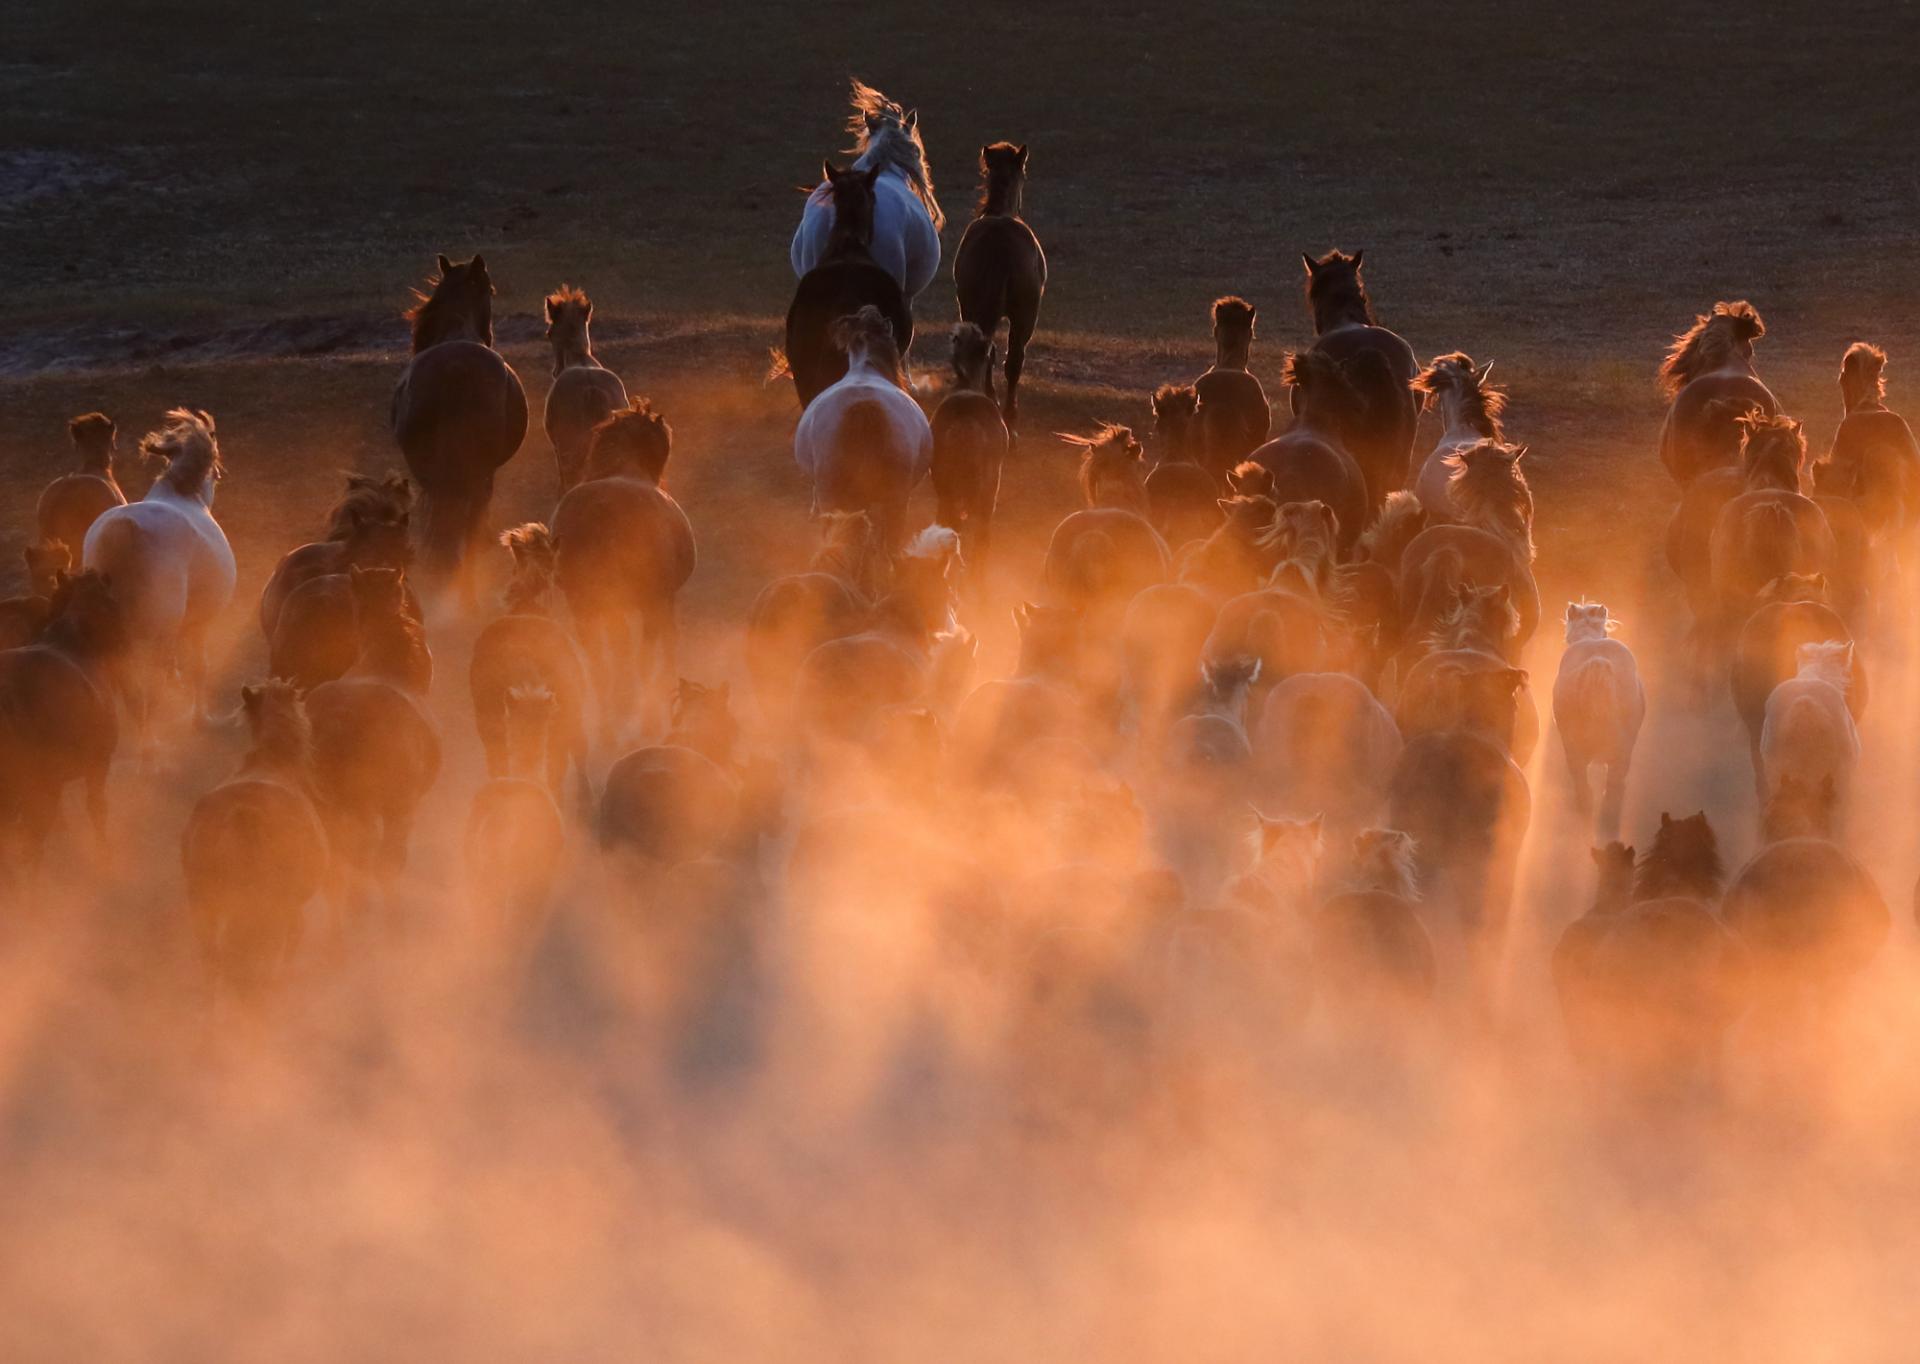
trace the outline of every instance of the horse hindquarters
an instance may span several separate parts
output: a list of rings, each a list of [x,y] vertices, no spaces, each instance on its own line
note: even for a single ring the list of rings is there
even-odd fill
[[[889,319],[900,354],[904,357],[910,348],[914,331],[911,310],[902,288],[888,272],[868,260],[841,260],[820,265],[801,278],[787,314],[785,337],[785,360],[803,410],[847,372],[847,356],[832,342],[833,323],[868,305],[876,306]]]

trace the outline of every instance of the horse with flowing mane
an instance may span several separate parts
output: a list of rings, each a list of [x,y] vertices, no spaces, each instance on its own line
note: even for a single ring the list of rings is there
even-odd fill
[[[216,488],[224,473],[211,414],[182,408],[168,412],[168,425],[142,439],[142,453],[165,460],[166,468],[142,501],[112,508],[95,520],[84,541],[82,564],[107,576],[121,605],[134,654],[127,692],[144,758],[151,758],[149,729],[154,688],[177,673],[185,679],[194,713],[205,716],[205,638],[208,628],[233,597],[237,580],[235,557],[211,510]]]
[[[1364,250],[1348,255],[1336,250],[1317,260],[1302,253],[1307,274],[1306,292],[1316,334],[1312,351],[1342,364],[1359,396],[1359,407],[1343,432],[1345,445],[1365,475],[1371,508],[1380,508],[1388,493],[1406,486],[1419,410],[1412,385],[1420,367],[1409,344],[1395,333],[1377,324],[1361,275]]]
[[[1466,353],[1456,352],[1437,357],[1414,381],[1415,388],[1426,396],[1426,407],[1438,416],[1442,429],[1439,441],[1420,466],[1413,489],[1429,519],[1436,522],[1457,521],[1461,519],[1450,498],[1450,484],[1458,465],[1455,456],[1485,440],[1504,441],[1501,419],[1507,404],[1506,392],[1487,383],[1493,362],[1477,365]]]
[[[459,577],[467,603],[473,603],[473,581],[465,570],[467,557],[484,531],[497,470],[515,456],[526,434],[529,410],[519,377],[493,347],[492,304],[494,288],[481,255],[458,265],[441,254],[437,259],[439,272],[406,315],[412,326],[412,358],[395,387],[390,408],[390,426],[420,493],[425,561],[437,571]]]
[[[870,248],[873,260],[894,280],[908,302],[922,293],[937,273],[941,254],[939,235],[946,222],[935,192],[918,126],[917,111],[906,109],[856,78],[852,81],[849,131],[855,136],[853,171],[866,174],[875,199],[870,226]],[[790,247],[790,260],[795,276],[803,278],[833,256],[841,208],[830,169],[810,194]]]
[[[897,356],[905,356],[912,342],[914,327],[909,298],[898,282],[872,255],[877,197],[878,170],[838,169],[826,161],[823,168],[834,211],[831,233],[819,260],[802,275],[787,313],[784,350],[777,355],[776,376],[782,366],[791,377],[803,410],[823,391],[846,375],[849,359],[835,332],[840,320],[872,307],[888,322]]]
[[[561,495],[578,483],[595,427],[629,405],[628,394],[619,376],[604,366],[593,354],[590,331],[593,303],[584,291],[564,284],[545,300],[547,336],[553,351],[553,381],[544,403],[543,426],[554,449]]]
[[[1028,159],[1028,147],[998,141],[980,148],[982,191],[975,218],[969,223],[955,256],[953,272],[960,318],[978,326],[991,343],[1002,320],[1008,325],[1004,416],[1010,427],[1018,420],[1017,392],[1027,346],[1036,324],[1047,279],[1046,258],[1036,235],[1020,216]],[[993,394],[989,361],[987,393]]]
[[[1767,334],[1763,320],[1750,302],[1717,302],[1709,313],[1697,316],[1688,330],[1676,336],[1659,371],[1659,384],[1671,402],[1660,439],[1660,461],[1683,488],[1705,471],[1738,462],[1741,439],[1738,419],[1754,410],[1769,418],[1781,412],[1776,398],[1754,372],[1752,360],[1754,342]]]
[[[1346,366],[1317,347],[1289,355],[1283,373],[1295,416],[1288,429],[1250,453],[1249,461],[1271,472],[1273,482],[1267,493],[1276,503],[1320,501],[1335,515],[1341,552],[1349,552],[1371,516],[1368,476],[1344,438],[1362,419],[1365,400]]]

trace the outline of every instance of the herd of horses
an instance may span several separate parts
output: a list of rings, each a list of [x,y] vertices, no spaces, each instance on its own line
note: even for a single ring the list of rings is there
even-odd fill
[[[477,612],[474,560],[505,547],[511,576],[467,663],[487,779],[473,795],[465,846],[471,895],[519,933],[535,932],[583,832],[654,915],[718,919],[829,897],[855,906],[917,895],[940,942],[1056,1009],[1097,1007],[1048,983],[1097,978],[1109,997],[1203,1001],[1212,1012],[1416,1015],[1441,988],[1485,1000],[1506,940],[1543,716],[1520,658],[1542,621],[1525,447],[1508,441],[1491,367],[1457,351],[1426,363],[1373,315],[1359,251],[1304,258],[1313,342],[1285,358],[1280,420],[1251,364],[1256,309],[1238,296],[1213,303],[1214,365],[1151,394],[1152,454],[1126,425],[1075,434],[1083,502],[1053,529],[1010,676],[974,677],[1002,471],[1015,446],[1020,378],[1046,284],[1045,254],[1021,214],[1028,148],[1000,141],[981,148],[982,197],[952,267],[959,308],[944,385],[908,375],[914,301],[938,272],[943,221],[913,112],[855,83],[853,165],[826,164],[794,237],[784,360],[801,406],[792,453],[811,482],[819,545],[806,569],[767,582],[742,622],[747,706],[678,674],[676,598],[696,568],[695,524],[666,487],[673,430],[593,355],[588,296],[564,287],[545,301],[555,377],[543,412],[560,491],[549,519],[491,533],[492,480],[523,444],[530,412],[519,379],[494,347],[487,263],[447,260],[411,313],[413,353],[394,392],[390,423],[407,475],[351,476],[319,539],[286,552],[259,595],[268,674],[239,694],[250,746],[236,773],[198,800],[180,842],[191,922],[215,980],[255,999],[298,972],[321,924],[348,935],[395,894],[421,801],[439,779],[447,734],[431,703],[430,604]],[[1869,687],[1861,651],[1898,616],[1920,510],[1920,447],[1884,401],[1883,352],[1857,343],[1841,361],[1845,422],[1820,462],[1753,368],[1759,313],[1721,302],[1677,339],[1658,374],[1671,400],[1659,452],[1679,494],[1666,549],[1692,613],[1689,667],[1728,693],[1750,736],[1763,848],[1729,877],[1708,815],[1665,816],[1643,854],[1616,840],[1648,695],[1606,605],[1571,602],[1548,710],[1579,810],[1599,831],[1593,904],[1565,930],[1551,967],[1575,1055],[1615,1075],[1668,1077],[1710,1070],[1735,1019],[1832,1000],[1884,946],[1891,915],[1845,837]],[[123,726],[148,764],[177,701],[216,726],[203,641],[236,596],[235,560],[212,510],[223,468],[214,417],[182,408],[138,445],[152,487],[130,502],[115,475],[115,424],[98,413],[71,422],[78,462],[40,497],[29,594],[0,604],[0,812],[11,884],[32,877],[69,785],[80,784],[101,845]],[[1440,431],[1431,451],[1414,448],[1423,409]],[[930,481],[935,515],[915,525],[916,492]]]

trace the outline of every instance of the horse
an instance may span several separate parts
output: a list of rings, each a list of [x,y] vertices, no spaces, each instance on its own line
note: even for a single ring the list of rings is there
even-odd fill
[[[1217,604],[1258,589],[1268,581],[1284,554],[1284,543],[1273,534],[1279,509],[1270,496],[1262,494],[1236,494],[1216,501],[1226,518],[1206,539],[1183,546],[1176,567],[1177,580],[1194,588]]]
[[[1213,534],[1222,524],[1224,480],[1199,463],[1200,430],[1197,395],[1192,387],[1167,384],[1154,391],[1151,401],[1154,423],[1155,462],[1145,481],[1149,520],[1170,546],[1178,548]]]
[[[1764,846],[1734,877],[1721,901],[1720,916],[1745,944],[1762,997],[1803,991],[1829,995],[1855,977],[1882,948],[1892,923],[1889,908],[1870,874],[1832,840],[1837,791],[1831,780],[1812,787],[1791,776],[1783,778],[1767,803],[1763,821]]]
[[[555,614],[557,551],[548,527],[534,521],[504,532],[499,541],[510,553],[514,572],[503,594],[504,612],[484,627],[474,642],[468,670],[468,689],[489,777],[502,778],[517,774],[511,695],[517,690],[544,696],[540,743],[544,765],[539,774],[556,800],[560,798],[570,766],[583,794],[587,794],[587,668],[574,637]]]
[[[1113,623],[1138,591],[1167,579],[1172,558],[1165,542],[1145,517],[1149,509],[1143,450],[1128,427],[1103,422],[1091,437],[1059,432],[1059,439],[1082,452],[1079,480],[1085,506],[1059,522],[1050,538],[1042,573],[1050,602],[1096,612],[1104,625]]]
[[[822,258],[802,275],[786,315],[784,348],[777,357],[793,381],[803,411],[818,395],[846,375],[850,361],[842,340],[841,320],[872,307],[887,321],[897,355],[906,355],[915,332],[909,299],[893,275],[876,263],[871,254],[877,170],[837,170],[829,161],[822,166],[834,207],[832,231]]]
[[[112,470],[116,436],[115,423],[103,413],[93,412],[74,417],[68,424],[68,432],[78,457],[78,468],[53,480],[42,492],[36,507],[36,527],[41,543],[57,542],[70,546],[82,545],[89,528],[105,511],[128,502]]]
[[[538,685],[508,687],[499,716],[501,763],[496,769],[493,749],[489,749],[489,779],[474,792],[464,831],[464,860],[470,901],[505,921],[512,934],[524,942],[547,903],[564,856],[566,833],[554,793],[548,737],[557,712],[554,695]]]
[[[143,758],[150,760],[153,693],[160,680],[178,669],[183,672],[193,713],[205,717],[205,636],[210,625],[231,600],[238,580],[233,552],[211,510],[217,486],[224,472],[211,415],[182,408],[168,412],[168,425],[142,438],[142,454],[165,459],[167,467],[142,501],[108,509],[93,524],[84,540],[82,566],[99,571],[112,582],[132,648],[127,696]]]
[[[1388,788],[1404,744],[1394,718],[1363,683],[1343,672],[1306,672],[1283,679],[1267,693],[1253,731],[1253,750],[1262,775],[1262,797],[1288,813],[1319,812],[1335,829],[1357,829],[1375,820],[1384,808]]]
[[[651,665],[644,683],[655,703],[663,702],[664,683],[675,675],[678,633],[676,598],[696,567],[697,555],[692,523],[661,483],[671,453],[672,433],[664,418],[643,397],[596,428],[581,481],[561,498],[550,526],[556,550],[554,578],[567,602],[594,675],[603,731],[609,738],[627,718],[632,699],[635,656],[630,620],[637,615],[642,635],[642,651]]]
[[[413,690],[425,696],[431,681],[431,661],[418,620],[418,608],[406,586],[403,569],[392,567],[363,567],[350,563],[344,572],[310,579],[289,596],[279,615],[269,651],[269,673],[273,678],[287,681],[302,692],[345,675],[365,653],[366,597],[392,595],[401,624],[386,634],[397,668],[403,670]],[[386,608],[382,604],[375,614],[383,617]]]
[[[1361,275],[1364,250],[1348,255],[1336,250],[1317,260],[1305,253],[1306,293],[1316,335],[1312,352],[1339,363],[1358,395],[1358,404],[1341,431],[1342,444],[1351,454],[1365,476],[1370,511],[1379,509],[1389,492],[1406,486],[1418,416],[1418,404],[1411,385],[1420,369],[1410,346],[1394,332],[1378,326]]]
[[[1191,384],[1196,401],[1197,439],[1196,461],[1219,478],[1266,442],[1271,432],[1271,411],[1263,387],[1249,369],[1257,310],[1246,300],[1233,294],[1214,299],[1210,312],[1215,348],[1214,364]]]
[[[350,473],[345,493],[330,511],[325,539],[290,550],[277,564],[260,596],[259,617],[262,634],[272,644],[284,605],[295,591],[314,578],[345,574],[349,567],[405,569],[413,560],[408,540],[413,492],[409,480],[395,475],[379,479]],[[413,613],[419,617],[417,602]]]
[[[861,632],[891,577],[891,564],[866,512],[827,512],[819,518],[822,542],[806,572],[778,577],[764,586],[749,608],[744,647],[746,666],[758,707],[772,728],[785,728],[795,681],[805,657],[822,643]]]
[[[1028,146],[997,142],[981,147],[979,160],[982,188],[974,219],[968,224],[954,258],[953,275],[960,319],[975,324],[991,344],[1003,319],[1007,322],[1006,395],[1003,411],[1009,429],[1017,425],[1019,382],[1029,341],[1035,328],[1047,280],[1046,258],[1036,235],[1020,216],[1028,161]],[[991,360],[989,356],[986,393],[993,393]]]
[[[593,354],[590,333],[593,305],[585,291],[564,284],[544,301],[548,337],[553,353],[553,381],[546,396],[542,424],[554,451],[560,496],[579,481],[595,426],[629,407],[628,394],[619,376],[604,366]]]
[[[1217,616],[1217,606],[1196,588],[1182,583],[1161,583],[1144,588],[1129,601],[1120,626],[1123,679],[1142,743],[1156,747],[1200,673],[1202,653]]]
[[[1752,414],[1739,419],[1744,492],[1728,501],[1716,520],[1709,547],[1711,575],[1717,615],[1712,636],[1720,646],[1752,609],[1760,590],[1783,575],[1820,573],[1830,568],[1838,555],[1833,532],[1821,508],[1798,491],[1806,447],[1800,423],[1787,417]]]
[[[1008,427],[991,395],[992,347],[980,327],[969,321],[957,322],[950,334],[950,362],[954,381],[932,416],[930,471],[936,498],[936,523],[959,530],[965,556],[976,583],[984,586],[1002,470],[1011,443]]]
[[[1591,767],[1603,764],[1607,774],[1598,813],[1604,834],[1618,833],[1630,763],[1646,711],[1646,694],[1631,649],[1611,637],[1619,624],[1602,604],[1568,602],[1565,620],[1565,646],[1553,690],[1553,715],[1574,790],[1576,810],[1584,816],[1592,811]]]
[[[1325,983],[1324,997],[1373,1010],[1421,1005],[1433,997],[1438,975],[1432,940],[1419,914],[1420,889],[1416,839],[1396,829],[1371,828],[1358,832],[1352,840],[1353,866],[1338,889],[1321,901],[1311,920],[1315,968]]]
[[[112,683],[128,643],[125,613],[104,575],[94,569],[61,579],[49,603],[49,619],[32,644],[0,653],[0,835],[18,834],[18,862],[29,868],[37,866],[47,837],[59,815],[65,787],[81,781],[99,856],[109,857],[106,783],[119,738]],[[0,847],[0,866],[11,860]]]
[[[1539,616],[1539,594],[1531,569],[1534,553],[1531,531],[1534,504],[1521,463],[1527,448],[1483,441],[1458,453],[1459,463],[1448,490],[1461,524],[1429,525],[1406,544],[1399,561],[1400,601],[1407,638],[1422,640],[1451,605],[1462,586],[1503,586],[1516,612],[1514,628],[1501,653],[1513,662],[1535,631]]]
[[[1754,342],[1766,334],[1765,324],[1750,302],[1717,302],[1709,313],[1697,315],[1691,328],[1676,336],[1659,370],[1659,386],[1670,403],[1660,437],[1660,462],[1683,489],[1705,471],[1737,462],[1741,435],[1738,419],[1754,411],[1765,417],[1776,417],[1781,409],[1773,394],[1757,376],[1752,365]]]
[[[242,687],[241,700],[252,744],[235,775],[198,799],[190,815],[180,844],[189,915],[202,956],[216,977],[243,995],[256,995],[285,974],[305,937],[305,909],[326,884],[331,863],[327,835],[312,797],[312,727],[298,691],[285,682]]]
[[[1394,713],[1404,738],[1455,729],[1475,732],[1496,742],[1519,766],[1528,763],[1538,739],[1539,721],[1526,670],[1512,667],[1503,653],[1517,618],[1504,588],[1466,588],[1458,591],[1453,608],[1435,622],[1434,632],[1418,644],[1426,651],[1415,658],[1412,645],[1401,656],[1413,662],[1399,678]]]
[[[1505,442],[1501,419],[1508,401],[1506,392],[1487,383],[1493,362],[1477,365],[1466,353],[1455,352],[1437,357],[1414,379],[1414,387],[1424,395],[1427,409],[1436,413],[1442,427],[1440,438],[1420,466],[1412,488],[1428,518],[1437,522],[1454,522],[1460,519],[1451,502],[1450,489],[1453,475],[1459,467],[1458,455],[1484,441]]]
[[[411,359],[395,386],[390,405],[390,427],[419,492],[424,521],[422,540],[426,563],[436,572],[459,577],[466,604],[474,602],[474,583],[466,569],[467,557],[482,536],[498,470],[514,457],[525,438],[528,422],[527,398],[517,374],[493,348],[492,301],[495,290],[482,256],[457,264],[440,254],[437,275],[405,315],[411,325]]]
[[[1247,725],[1250,692],[1261,676],[1260,659],[1243,657],[1201,663],[1199,687],[1192,697],[1186,714],[1173,723],[1162,744],[1161,758],[1166,771],[1196,779],[1213,794],[1247,795],[1243,789],[1251,778],[1254,756]]]
[[[1885,350],[1867,342],[1854,342],[1844,353],[1839,378],[1845,412],[1827,453],[1813,471],[1815,488],[1822,494],[1845,497],[1855,504],[1871,539],[1887,546],[1901,570],[1911,569],[1913,558],[1909,542],[1920,519],[1920,448],[1906,420],[1885,406]]]
[[[889,549],[896,549],[905,537],[905,519],[910,495],[931,468],[934,441],[932,428],[923,410],[902,385],[900,352],[884,315],[870,305],[834,322],[833,345],[845,358],[844,374],[810,401],[793,432],[794,461],[812,479],[814,511],[867,511]]]
[[[1853,648],[1850,643],[1822,642],[1799,645],[1797,675],[1780,683],[1768,697],[1757,751],[1761,762],[1756,773],[1763,801],[1789,775],[1809,787],[1831,780],[1844,806],[1860,756],[1860,738],[1846,699]]]
[[[1294,420],[1285,432],[1255,449],[1247,459],[1272,473],[1273,484],[1266,494],[1279,503],[1319,500],[1331,508],[1338,522],[1341,553],[1349,552],[1374,512],[1367,474],[1346,445],[1346,433],[1365,422],[1364,398],[1351,379],[1347,366],[1316,346],[1313,350],[1289,354],[1283,373],[1294,411]]]
[[[939,235],[946,221],[937,199],[918,125],[917,110],[909,110],[855,78],[851,90],[852,113],[846,125],[856,144],[846,153],[857,157],[852,169],[871,174],[876,196],[873,230],[873,255],[910,301],[924,291],[937,273],[940,257]],[[795,277],[802,277],[832,255],[831,239],[838,225],[839,201],[832,195],[829,175],[809,196],[790,248],[790,261]]]
[[[418,624],[407,616],[400,575],[393,569],[349,570],[361,656],[343,677],[316,685],[305,697],[312,726],[314,786],[331,846],[344,865],[360,876],[387,881],[404,868],[418,805],[438,779],[442,761],[441,739],[425,695],[425,677],[431,667]]]
[[[1746,952],[1714,910],[1724,878],[1717,842],[1704,812],[1677,821],[1664,811],[1654,846],[1634,865],[1632,848],[1616,843],[1594,852],[1602,875],[1594,907],[1566,930],[1555,952],[1552,971],[1576,1057],[1588,1066],[1638,1087],[1660,1088],[1713,1074],[1724,1033],[1746,1006],[1749,980]]]
[[[1747,730],[1755,773],[1760,771],[1759,745],[1768,699],[1778,685],[1796,675],[1801,645],[1827,642],[1854,643],[1845,621],[1825,602],[1826,586],[1823,575],[1786,575],[1762,589],[1761,605],[1744,624],[1735,643],[1729,681],[1736,710]],[[1857,722],[1864,716],[1868,698],[1868,676],[1857,648],[1849,655],[1849,674],[1846,695],[1848,707]]]

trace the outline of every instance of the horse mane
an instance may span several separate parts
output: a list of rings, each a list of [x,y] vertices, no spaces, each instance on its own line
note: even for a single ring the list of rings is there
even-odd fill
[[[1211,306],[1211,321],[1216,331],[1253,334],[1257,311],[1251,303],[1236,295],[1227,295],[1215,299]]]
[[[1754,408],[1736,420],[1741,438],[1740,456],[1744,484],[1750,488],[1775,488],[1787,491],[1798,491],[1806,454],[1806,445],[1801,423],[1783,414],[1770,416]]]
[[[863,170],[882,165],[905,173],[911,189],[926,209],[936,232],[944,229],[946,218],[938,203],[917,121],[917,111],[910,111],[857,78],[851,78],[850,103],[852,111],[847,122],[848,131],[854,135],[855,143],[846,154],[857,155],[856,167]]]
[[[410,514],[414,494],[411,482],[405,475],[390,474],[380,478],[358,474],[347,474],[346,490],[328,514],[326,538],[331,541],[348,540],[359,526],[370,523],[402,521]]]
[[[1761,589],[1756,599],[1759,605],[1801,603],[1805,602],[1826,604],[1828,599],[1828,584],[1824,573],[1799,574],[1790,572],[1770,580]]]
[[[1527,563],[1535,556],[1531,532],[1534,510],[1533,496],[1520,463],[1528,447],[1506,445],[1494,440],[1484,440],[1448,456],[1444,462],[1452,469],[1448,485],[1449,495],[1465,524],[1483,529],[1525,548]]]
[[[1097,475],[1104,470],[1132,470],[1138,473],[1142,450],[1129,427],[1111,422],[1102,422],[1092,436],[1063,432],[1056,433],[1058,439],[1082,451],[1079,478],[1086,506],[1096,507]]]
[[[305,768],[310,756],[312,743],[311,723],[297,685],[285,679],[270,678],[258,684],[242,687],[242,704],[249,726],[251,749],[242,761],[241,772],[265,768]]]
[[[1800,643],[1795,654],[1796,675],[1822,679],[1834,685],[1844,694],[1851,690],[1851,665],[1854,646],[1850,641],[1828,641]]]
[[[592,303],[589,296],[580,288],[563,283],[556,291],[546,296],[544,301],[545,315],[550,323],[556,321],[561,314],[576,311],[591,317]]]
[[[1849,345],[1843,356],[1840,380],[1845,405],[1849,410],[1864,398],[1884,399],[1886,386],[1883,372],[1888,358],[1884,349],[1872,343],[1857,341]]]
[[[1634,899],[1640,901],[1679,896],[1711,901],[1718,899],[1724,879],[1724,868],[1712,827],[1703,811],[1677,821],[1663,811],[1660,829],[1650,850],[1643,855],[1635,871]]]
[[[1520,617],[1505,586],[1462,586],[1455,589],[1454,599],[1435,621],[1426,642],[1430,652],[1450,651],[1470,647],[1476,638],[1497,643],[1515,635],[1520,627]]]
[[[981,328],[974,322],[962,321],[954,324],[949,333],[949,359],[954,381],[958,386],[969,387],[975,383],[984,368],[991,363],[992,343]]]
[[[1417,863],[1417,842],[1411,835],[1402,831],[1371,827],[1356,834],[1353,839],[1354,864],[1345,889],[1352,891],[1381,891],[1414,903],[1420,899]]]
[[[657,485],[662,478],[671,453],[672,433],[669,425],[647,398],[633,398],[627,409],[614,413],[593,428],[589,450],[582,474],[583,481],[612,477],[639,476]]]
[[[1198,396],[1194,386],[1166,383],[1154,390],[1151,399],[1151,409],[1156,418],[1168,418],[1179,419],[1193,416],[1198,410]]]
[[[833,345],[852,360],[856,348],[864,349],[867,359],[886,371],[890,378],[902,388],[906,387],[900,354],[891,323],[876,305],[865,304],[855,313],[836,319],[830,328],[830,338]]]
[[[1676,336],[1659,370],[1658,376],[1662,391],[1671,399],[1692,379],[1719,368],[1732,359],[1750,357],[1753,342],[1767,334],[1764,322],[1754,306],[1745,301],[1715,302],[1710,313],[1698,315],[1688,330]]]
[[[1243,461],[1228,472],[1227,479],[1229,488],[1235,497],[1272,499],[1276,485],[1274,473],[1270,468],[1255,461]]]
[[[140,446],[142,454],[165,459],[168,463],[160,479],[182,496],[195,495],[209,479],[217,480],[225,475],[216,440],[214,418],[204,410],[177,408],[166,413],[168,425],[143,437]]]
[[[1355,548],[1357,557],[1368,562],[1377,563],[1395,572],[1407,546],[1426,527],[1427,516],[1416,495],[1403,489],[1388,493],[1378,518],[1358,537]]]
[[[412,351],[416,354],[442,341],[461,337],[464,322],[474,322],[479,342],[491,348],[494,341],[490,306],[493,290],[483,257],[477,254],[468,262],[456,265],[443,255],[438,258],[439,272],[428,280],[425,290],[414,290],[415,304],[402,315],[412,323]]]
[[[1304,416],[1306,400],[1329,404],[1337,415],[1349,414],[1359,406],[1360,397],[1341,362],[1326,354],[1313,350],[1289,352],[1284,363],[1282,377],[1284,385],[1299,392],[1304,398],[1299,410]]]
[[[544,604],[552,587],[557,559],[557,545],[548,526],[540,522],[528,522],[500,533],[499,543],[509,551],[512,562],[512,576],[502,592],[502,599],[509,613],[535,610]]]
[[[1348,255],[1336,249],[1317,259],[1302,253],[1307,271],[1306,294],[1317,332],[1326,330],[1329,325],[1340,322],[1351,322],[1371,326],[1377,324],[1369,296],[1362,281],[1360,272],[1364,250]]]
[[[1789,774],[1783,775],[1766,800],[1762,812],[1763,840],[1769,843],[1796,837],[1830,838],[1833,830],[1833,821],[1838,802],[1838,794],[1831,776],[1824,777],[1818,787]]]
[[[1492,367],[1477,368],[1472,358],[1463,352],[1454,352],[1437,357],[1413,381],[1413,388],[1434,398],[1446,392],[1459,395],[1462,405],[1462,416],[1472,428],[1485,438],[1498,441],[1504,437],[1501,419],[1509,400],[1505,390],[1485,384],[1485,375]]]

